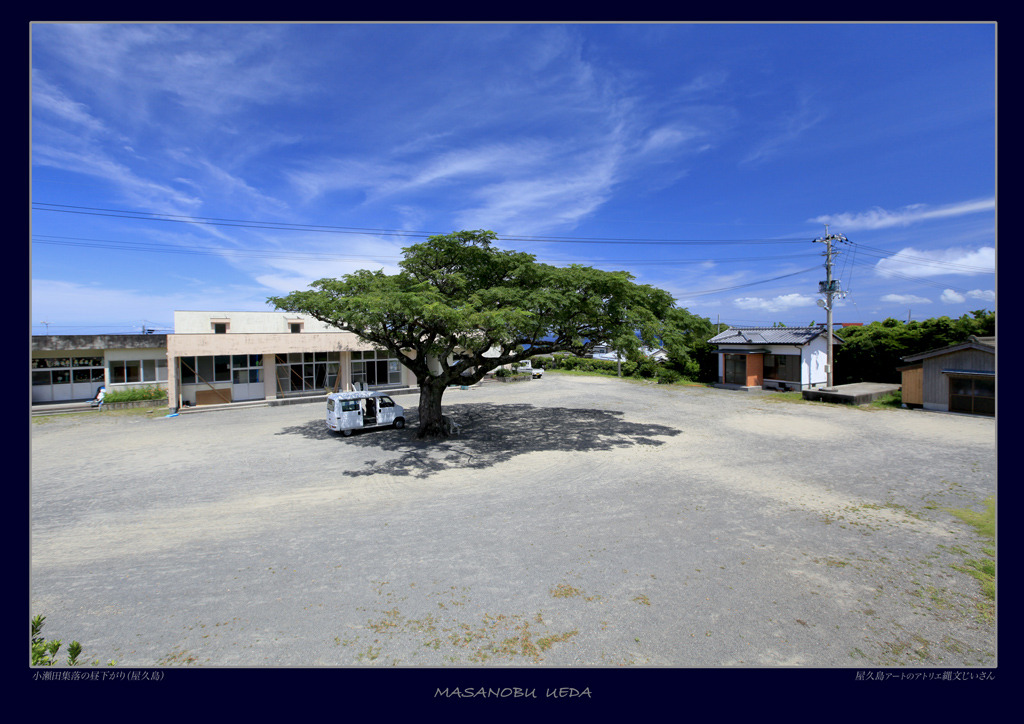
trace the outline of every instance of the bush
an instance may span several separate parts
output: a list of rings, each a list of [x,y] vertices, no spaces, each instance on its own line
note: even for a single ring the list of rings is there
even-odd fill
[[[667,368],[660,370],[658,377],[658,384],[671,384],[679,382],[682,378],[682,375],[674,369]]]
[[[30,621],[30,660],[32,666],[52,666],[57,664],[57,653],[63,643],[59,640],[47,641],[40,633],[46,617],[38,614]],[[82,650],[81,644],[73,640],[68,647],[67,665],[76,666]]]
[[[104,403],[126,402],[148,400],[163,400],[167,399],[167,393],[166,389],[154,386],[147,386],[147,387],[119,390],[107,393],[104,398]]]

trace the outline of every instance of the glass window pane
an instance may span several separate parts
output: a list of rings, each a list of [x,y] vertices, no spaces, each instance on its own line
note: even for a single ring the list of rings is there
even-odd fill
[[[103,366],[103,362],[102,358],[94,357],[80,357],[78,358],[72,358],[72,366],[77,367],[84,367]]]
[[[53,384],[70,384],[70,370],[54,370],[52,373],[52,378]]]
[[[275,354],[275,365],[282,365],[288,362],[288,354]]]
[[[303,356],[303,361],[309,363],[313,362],[314,360],[314,353],[310,352],[306,352]]]
[[[262,368],[256,368],[254,369],[248,369],[248,379],[249,383],[258,383],[262,381]]]
[[[160,359],[156,360],[156,381],[167,381],[167,361],[165,357]]]
[[[201,383],[214,381],[214,358],[210,356],[201,356],[196,358],[197,364],[197,381]]]
[[[288,358],[289,363],[301,363],[303,358],[302,353],[289,353]]]
[[[110,375],[110,379],[112,384],[122,383],[126,382],[125,370],[125,366],[123,362],[118,361],[116,362],[111,362],[109,367]]]
[[[233,367],[238,368],[244,368],[248,366],[248,355],[234,355],[232,358],[232,363]]]
[[[65,368],[70,367],[70,358],[49,358],[47,366],[50,368]]]
[[[141,373],[141,363],[137,360],[125,361],[125,381],[130,383],[135,382],[142,382]]]
[[[263,363],[262,362],[262,355],[255,354],[257,355],[249,355],[249,367],[261,367]]]
[[[230,356],[226,355],[219,355],[214,357],[214,381],[221,382],[231,381]]]
[[[32,383],[34,386],[39,385],[51,385],[51,372],[47,369],[42,371],[33,371],[32,376]]]
[[[92,382],[93,378],[92,369],[73,369],[73,381],[77,383],[82,382]]]
[[[327,359],[327,352],[315,352],[315,361],[320,362],[325,362]]]
[[[981,379],[976,379],[974,387],[974,393],[976,396],[987,397],[995,397],[995,380]]]
[[[972,382],[970,379],[962,378],[953,378],[952,383],[951,394],[956,395],[970,395],[972,391]]]
[[[142,381],[149,382],[156,381],[156,360],[142,360]]]
[[[340,352],[327,352],[327,360],[333,362],[340,362],[341,354]]]

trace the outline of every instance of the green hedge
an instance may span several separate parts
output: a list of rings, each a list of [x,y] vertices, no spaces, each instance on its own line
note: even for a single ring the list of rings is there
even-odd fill
[[[134,401],[151,400],[162,400],[167,399],[167,390],[162,388],[153,386],[147,386],[147,387],[118,390],[107,393],[104,398],[104,403],[130,402]]]

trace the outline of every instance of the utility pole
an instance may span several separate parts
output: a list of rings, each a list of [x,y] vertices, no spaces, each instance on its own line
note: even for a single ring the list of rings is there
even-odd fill
[[[827,224],[825,237],[813,240],[816,243],[826,243],[825,259],[826,281],[819,283],[819,292],[825,295],[824,300],[819,300],[818,305],[823,307],[827,314],[827,353],[828,357],[827,370],[827,388],[833,387],[834,356],[833,351],[833,305],[835,297],[841,297],[845,294],[840,291],[838,281],[832,279],[832,260],[839,252],[833,250],[833,242],[840,242],[849,243],[844,235],[829,234]]]

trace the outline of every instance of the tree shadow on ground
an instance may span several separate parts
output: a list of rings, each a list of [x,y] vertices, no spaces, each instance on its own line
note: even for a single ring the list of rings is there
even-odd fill
[[[284,429],[280,434],[298,434],[310,439],[334,440],[341,444],[386,452],[384,459],[366,461],[362,469],[345,471],[342,475],[355,476],[383,474],[424,478],[445,470],[486,468],[523,454],[548,451],[597,451],[641,445],[661,445],[665,442],[656,438],[681,434],[680,430],[662,425],[628,422],[622,419],[623,412],[605,410],[537,407],[526,403],[511,404],[469,403],[447,410],[447,415],[460,427],[457,435],[443,440],[421,440],[416,438],[418,415],[415,410],[407,410],[408,427],[400,430],[384,428],[361,430],[346,438],[329,430],[322,419]]]

